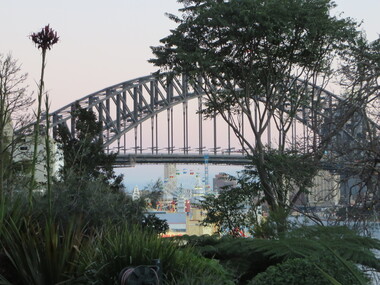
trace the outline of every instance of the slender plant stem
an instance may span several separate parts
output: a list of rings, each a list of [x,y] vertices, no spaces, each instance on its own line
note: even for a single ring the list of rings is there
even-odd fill
[[[46,158],[46,164],[47,184],[47,189],[49,208],[49,217],[50,219],[52,215],[52,211],[51,190],[51,148],[49,132],[50,127],[49,112],[49,98],[47,94],[46,95],[45,99],[46,117],[46,127],[45,138]]]
[[[44,89],[44,75],[45,67],[46,49],[42,49],[42,59],[41,74],[39,86],[38,102],[38,106],[36,116],[36,123],[34,127],[34,142],[33,157],[32,161],[31,178],[29,190],[29,195],[28,199],[29,201],[29,205],[32,206],[32,193],[35,187],[35,176],[37,160],[38,152],[38,145],[40,128],[41,114],[42,97]]]

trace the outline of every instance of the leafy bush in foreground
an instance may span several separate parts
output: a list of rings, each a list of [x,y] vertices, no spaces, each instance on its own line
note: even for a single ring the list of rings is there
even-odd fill
[[[78,262],[84,236],[81,228],[76,226],[72,223],[64,229],[48,219],[43,227],[26,217],[15,222],[11,217],[3,222],[1,230],[1,249],[3,260],[1,267],[7,270],[0,275],[0,284],[7,284],[43,285],[58,284],[76,284],[80,283],[82,273],[79,271]]]
[[[86,268],[86,277],[90,284],[117,284],[117,278],[122,269],[126,267],[142,265],[152,265],[153,259],[160,259],[162,266],[164,281],[168,284],[206,284],[201,280],[212,280],[218,284],[232,284],[227,273],[217,261],[208,259],[198,256],[190,249],[180,249],[175,243],[170,240],[164,239],[135,227],[111,227],[109,226],[104,228],[93,241],[93,245],[84,252],[82,263]],[[196,279],[201,283],[194,283]],[[192,277],[188,280],[186,276]]]
[[[354,271],[361,276],[362,282],[359,282],[353,275],[349,274],[346,267],[336,259],[330,255],[326,255],[325,257],[317,259],[302,259],[298,258],[294,259],[290,259],[284,262],[274,266],[270,266],[266,271],[257,275],[252,281],[247,284],[252,285],[286,285],[290,284],[295,285],[327,285],[334,284],[332,280],[334,279],[340,283],[334,283],[347,285],[354,284],[369,284],[363,273],[359,273],[359,270],[355,268],[353,264],[350,264],[350,270]]]
[[[378,271],[380,270],[379,260],[372,250],[380,250],[380,241],[375,239],[361,236],[355,232],[345,227],[333,227],[309,226],[299,228],[281,235],[278,239],[271,240],[207,236],[185,236],[177,238],[185,247],[192,247],[205,257],[218,260],[224,267],[234,275],[235,280],[243,284],[258,274],[264,272],[270,266],[281,264],[287,260],[296,258],[314,260],[317,265],[329,256],[331,260],[327,260],[329,264],[337,263],[344,272],[344,274],[349,275],[359,281],[364,279],[360,271],[353,270],[351,264],[358,264],[364,266],[368,269]],[[326,271],[332,276],[336,276],[337,272]]]

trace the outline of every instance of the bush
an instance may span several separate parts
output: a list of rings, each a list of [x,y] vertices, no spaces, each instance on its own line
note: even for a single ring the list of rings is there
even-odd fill
[[[196,279],[203,280],[214,280],[218,284],[232,284],[226,271],[214,260],[208,260],[195,254],[191,249],[180,249],[173,241],[159,237],[155,234],[144,231],[136,227],[107,226],[100,232],[93,241],[93,245],[87,249],[83,256],[82,264],[86,269],[86,278],[90,284],[117,284],[117,279],[120,272],[126,267],[142,265],[152,265],[153,259],[160,259],[164,276],[164,281],[168,284],[207,284],[205,283],[193,283]],[[188,280],[186,276],[192,277]]]
[[[323,257],[307,259],[296,258],[294,259],[290,259],[284,262],[274,266],[270,266],[266,271],[257,275],[248,285],[286,285],[290,284],[297,285],[329,285],[333,283],[325,275],[332,277],[342,284],[346,285],[353,284],[360,284],[356,278],[351,274],[349,273],[351,270],[360,275],[363,280],[368,283],[363,273],[361,273],[351,262],[349,271],[348,268],[332,255],[327,254]]]
[[[67,181],[54,183],[52,194],[52,216],[63,225],[68,224],[69,217],[76,217],[86,224],[88,230],[103,226],[106,222],[111,222],[115,224],[128,222],[132,224],[137,224],[142,222],[145,205],[143,201],[132,201],[132,198],[122,191],[114,191],[111,186],[105,183],[101,180],[89,181],[83,181],[74,179]],[[32,211],[36,219],[43,221],[46,217],[48,206],[48,200],[46,196],[39,196],[35,201]]]
[[[77,284],[81,282],[81,278],[82,272],[79,272],[80,267],[78,267],[79,255],[84,235],[80,227],[74,226],[75,221],[72,221],[71,225],[63,228],[48,220],[43,227],[36,223],[32,220],[25,217],[15,222],[12,218],[5,219],[2,225],[1,234],[2,259],[0,281],[1,284],[39,285],[50,284]]]
[[[234,280],[240,284],[245,284],[245,282],[252,279],[257,274],[265,270],[270,266],[282,261],[282,259],[271,258],[256,250],[255,245],[258,239],[244,238],[234,238],[230,236],[221,237],[204,235],[205,236],[184,236],[175,238],[186,248],[191,247],[204,257],[212,260],[216,260],[227,270],[234,276]]]

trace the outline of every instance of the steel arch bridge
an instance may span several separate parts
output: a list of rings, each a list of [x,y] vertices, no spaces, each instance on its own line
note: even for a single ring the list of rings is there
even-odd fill
[[[103,127],[101,136],[106,150],[118,153],[117,164],[124,165],[138,163],[165,163],[169,162],[196,163],[204,161],[204,154],[209,155],[209,162],[217,164],[232,164],[243,165],[249,161],[241,156],[241,150],[234,148],[230,138],[230,130],[227,131],[228,140],[224,149],[219,146],[215,119],[210,131],[209,127],[205,129],[203,121],[202,114],[198,112],[196,119],[190,113],[190,120],[188,102],[196,101],[198,111],[202,109],[204,90],[213,87],[206,82],[196,83],[184,75],[160,74],[153,74],[124,82],[108,87],[77,100],[65,106],[50,114],[51,126],[53,130],[53,137],[56,137],[56,129],[58,125],[65,125],[74,137],[75,133],[75,121],[72,114],[79,107],[94,110]],[[333,107],[339,103],[339,97],[333,93],[313,85],[323,94],[323,106],[321,116],[328,117]],[[174,141],[178,135],[175,130],[179,117],[174,115],[173,108],[182,105],[182,129],[181,133],[182,145],[176,147]],[[310,106],[303,106],[298,111],[296,117],[304,126],[308,126],[308,117],[311,110]],[[149,135],[149,147],[144,149],[143,144],[144,138],[142,125],[150,120]],[[189,125],[195,122],[198,128],[197,136],[197,146],[192,148],[189,143],[190,136],[194,142],[194,134],[189,131]],[[213,144],[206,146],[204,141],[205,133],[213,134]],[[158,115],[166,111],[167,115],[164,121],[166,126],[162,127],[163,123],[158,120]],[[127,141],[125,134],[134,133],[131,139]],[[160,143],[163,139],[161,133],[164,128],[165,144]],[[268,141],[272,140],[268,132]],[[301,85],[306,83],[299,81]]]

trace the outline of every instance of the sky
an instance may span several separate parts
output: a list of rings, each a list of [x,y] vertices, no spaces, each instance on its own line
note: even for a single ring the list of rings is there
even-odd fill
[[[166,17],[164,13],[172,13],[176,14],[181,5],[174,0],[20,0],[0,0],[0,54],[11,54],[22,66],[22,71],[28,74],[29,93],[35,92],[32,96],[36,96],[36,81],[38,81],[41,61],[40,52],[34,45],[28,36],[34,32],[39,32],[41,28],[48,24],[58,33],[60,40],[47,55],[45,86],[51,100],[51,110],[53,111],[89,94],[112,85],[135,78],[147,75],[158,69],[146,61],[152,57],[150,46],[159,45],[159,40],[167,35],[176,25]],[[380,0],[336,0],[338,7],[332,12],[337,15],[341,13],[345,17],[350,17],[358,21],[363,21],[361,28],[365,31],[369,40],[373,40],[377,38],[380,32],[380,22],[378,14],[380,10]],[[121,171],[126,175],[128,189],[136,185],[140,188],[151,182],[140,178],[141,166]],[[144,174],[148,173],[152,181],[163,175],[162,168],[144,166]],[[211,168],[210,177],[220,170],[227,171],[229,169]]]

